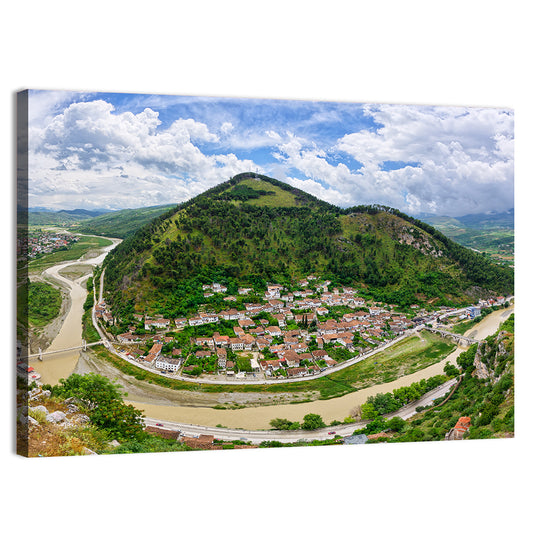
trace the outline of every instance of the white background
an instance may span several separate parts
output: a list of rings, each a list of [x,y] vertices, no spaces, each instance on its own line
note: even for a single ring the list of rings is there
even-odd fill
[[[325,530],[456,531],[526,531],[532,526],[527,512],[531,499],[531,422],[529,385],[532,353],[526,343],[529,297],[529,189],[532,137],[531,29],[525,2],[392,1],[380,2],[267,2],[103,2],[29,1],[12,3],[2,15],[2,133],[4,257],[5,294],[11,303],[2,305],[4,322],[12,334],[2,356],[2,404],[6,415],[13,404],[14,222],[15,91],[25,88],[310,99],[392,103],[445,104],[514,108],[516,123],[516,176],[518,324],[516,438],[512,440],[360,446],[332,448],[183,453],[109,457],[25,459],[14,456],[13,417],[5,416],[2,444],[3,518],[8,530],[73,531],[144,531],[161,528],[221,531],[321,531]]]

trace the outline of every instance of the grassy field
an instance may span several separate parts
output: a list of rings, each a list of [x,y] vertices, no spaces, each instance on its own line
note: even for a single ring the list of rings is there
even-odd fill
[[[31,282],[29,288],[27,298],[27,312],[30,325],[41,327],[47,324],[58,316],[62,302],[61,291],[49,284],[41,282]]]
[[[319,392],[322,399],[338,397],[377,384],[390,382],[439,362],[455,349],[455,345],[444,340],[439,336],[424,331],[420,337],[414,336],[404,340],[376,355],[345,369],[314,380],[289,383],[275,383],[271,385],[238,385],[193,383],[171,379],[143,370],[112,354],[100,346],[95,348],[95,352],[126,374],[134,376],[138,379],[176,390],[189,390],[208,393],[224,393],[236,391],[246,393],[282,393]]]
[[[244,185],[254,189],[270,192],[274,192],[276,194],[262,196],[259,198],[253,199],[248,201],[249,204],[257,206],[282,207],[296,207],[295,197],[288,191],[283,190],[268,182],[251,179],[241,181],[240,185]]]
[[[71,248],[67,250],[63,250],[51,253],[29,262],[28,265],[28,271],[31,272],[41,271],[55,264],[66,261],[73,261],[80,258],[92,249],[104,247],[112,244],[112,241],[100,237],[88,236],[81,236],[79,241],[73,244]]]
[[[455,324],[452,328],[452,332],[462,335],[468,330],[472,328],[474,324],[480,321],[481,320],[475,320],[467,319],[465,320]]]

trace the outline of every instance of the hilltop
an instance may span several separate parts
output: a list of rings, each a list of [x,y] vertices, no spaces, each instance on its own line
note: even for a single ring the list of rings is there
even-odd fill
[[[124,316],[141,311],[159,312],[171,317],[192,311],[204,303],[202,284],[216,282],[228,285],[228,294],[234,294],[239,286],[252,286],[260,291],[268,283],[280,283],[289,288],[308,274],[330,280],[334,286],[351,285],[375,299],[403,306],[430,301],[437,304],[470,303],[482,295],[513,292],[513,272],[508,268],[494,265],[480,255],[455,243],[431,226],[391,208],[373,205],[341,209],[287,184],[255,173],[243,173],[164,213],[140,229],[109,254],[105,261],[107,297],[116,316]]]

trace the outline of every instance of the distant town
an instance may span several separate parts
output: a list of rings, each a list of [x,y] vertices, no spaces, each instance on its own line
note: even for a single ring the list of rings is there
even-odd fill
[[[26,238],[22,237],[17,240],[17,257],[29,260],[34,259],[59,250],[66,250],[74,243],[79,241],[80,237],[76,235],[67,232],[57,233],[49,231],[38,231],[29,232]]]

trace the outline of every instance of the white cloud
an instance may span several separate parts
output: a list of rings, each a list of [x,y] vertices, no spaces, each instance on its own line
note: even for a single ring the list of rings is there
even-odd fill
[[[374,203],[389,205],[411,213],[428,212],[456,215],[492,210],[501,211],[513,207],[514,153],[513,113],[507,110],[395,105],[367,105],[347,113],[316,104],[314,111],[301,120],[287,118],[281,113],[268,121],[246,113],[246,107],[235,112],[213,106],[205,122],[181,115],[174,108],[170,113],[163,99],[156,109],[157,98],[136,100],[135,108],[141,112],[117,111],[112,104],[94,96],[43,91],[30,94],[30,189],[43,195],[36,202],[40,205],[57,204],[61,194],[72,194],[72,202],[94,202],[99,198],[130,206],[151,204],[160,197],[164,202],[182,201],[243,171],[256,170],[286,181],[340,206]],[[264,164],[263,168],[249,158],[256,155]],[[350,116],[355,121],[350,131]]]
[[[291,185],[317,197],[323,200],[336,205],[340,205],[346,202],[345,194],[335,189],[327,189],[320,183],[311,179],[302,180],[297,178],[289,177],[285,180]]]
[[[228,135],[234,128],[233,124],[230,122],[224,122],[220,128],[222,134],[224,135]]]
[[[182,201],[240,172],[258,168],[251,160],[241,160],[234,154],[205,155],[199,147],[204,143],[219,143],[219,137],[204,124],[193,119],[178,119],[162,130],[158,112],[148,108],[137,114],[129,112],[117,113],[111,104],[102,100],[93,101],[73,103],[50,119],[35,121],[30,137],[30,206],[37,195],[39,205],[64,205],[68,198],[68,205],[79,205],[89,202],[100,202],[109,207],[131,207],[150,204]],[[229,133],[231,124],[227,123],[223,129]]]
[[[513,206],[514,157],[513,116],[508,110],[382,105],[366,105],[363,111],[378,124],[377,130],[366,129],[345,135],[328,151],[328,156],[343,152],[353,158],[355,171],[342,163],[334,165],[329,162],[325,153],[303,139],[291,136],[287,142],[279,144],[277,153],[273,154],[285,168],[289,176],[291,168],[297,169],[309,179],[327,184],[315,189],[317,195],[326,200],[335,196],[331,190],[339,192],[339,206],[360,203],[380,203],[393,206],[410,213],[429,212],[456,215],[492,210],[503,211]],[[390,161],[400,163],[390,171],[383,165]],[[311,190],[311,183],[305,182],[306,190]],[[363,165],[358,170],[356,162]]]

